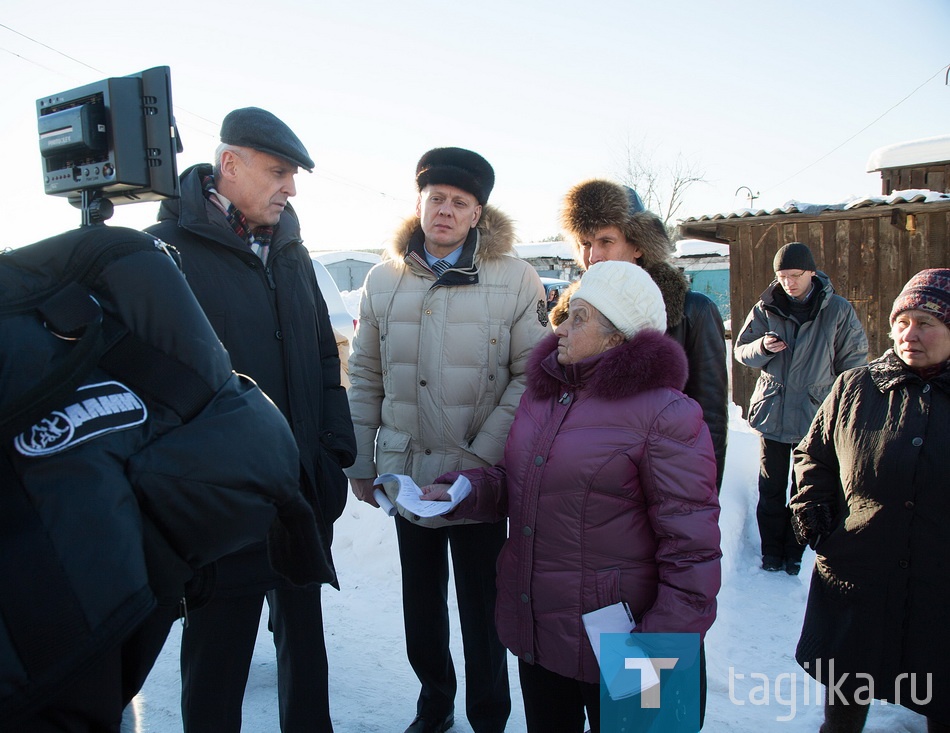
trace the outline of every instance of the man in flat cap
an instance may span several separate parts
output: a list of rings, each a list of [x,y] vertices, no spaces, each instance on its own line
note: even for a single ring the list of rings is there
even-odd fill
[[[290,199],[295,193],[295,176],[299,167],[311,171],[315,165],[303,144],[285,123],[266,110],[252,107],[232,111],[224,119],[214,165],[200,164],[187,169],[181,176],[181,199],[163,201],[151,233],[178,248],[188,282],[230,356],[235,371],[252,377],[283,413],[293,431],[299,451],[301,491],[312,503],[322,543],[323,581],[338,587],[330,551],[333,524],[346,501],[346,479],[341,469],[355,460],[355,442],[334,333]],[[181,644],[183,725],[186,733],[239,733],[242,702],[263,604],[267,598],[277,654],[280,725],[283,733],[330,733],[328,674],[319,582],[303,588],[289,586],[272,571],[264,544],[253,545],[217,562],[209,601],[189,610]]]
[[[349,398],[357,434],[358,458],[347,474],[356,497],[375,506],[373,479],[384,473],[409,474],[418,485],[427,485],[443,473],[499,462],[516,407],[525,388],[525,368],[530,351],[548,331],[544,289],[535,270],[513,255],[514,234],[511,220],[487,203],[494,184],[494,170],[481,155],[461,148],[436,148],[424,154],[415,169],[418,196],[415,215],[407,219],[390,244],[387,258],[368,273],[360,306],[360,324],[349,361]],[[475,733],[503,732],[510,710],[506,651],[498,639],[494,624],[496,558],[506,538],[506,521],[490,524],[452,522],[441,518],[422,519],[400,508],[396,528],[402,571],[404,624],[409,661],[421,684],[414,718],[405,733],[442,733],[453,726],[457,676],[450,653],[447,596],[449,546],[453,565],[465,659],[466,717]]]
[[[799,574],[804,548],[796,541],[791,524],[792,513],[788,507],[789,495],[796,492],[794,473],[789,479],[792,450],[807,433],[820,406],[830,391],[837,376],[847,370],[867,363],[868,340],[852,305],[835,292],[829,277],[818,269],[810,248],[803,242],[791,242],[780,248],[773,258],[774,279],[761,295],[737,335],[733,356],[739,363],[761,371],[751,398],[747,417],[750,425],[761,437],[760,451],[759,498],[756,512],[761,544],[763,570],[776,572],[784,569],[790,576]]]

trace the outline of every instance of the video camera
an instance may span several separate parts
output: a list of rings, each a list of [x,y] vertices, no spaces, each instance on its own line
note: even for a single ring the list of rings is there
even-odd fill
[[[83,226],[102,223],[112,215],[114,205],[176,197],[180,195],[176,153],[183,151],[173,115],[169,67],[161,66],[127,76],[111,78],[36,100],[45,194],[67,197],[71,203],[83,210]]]

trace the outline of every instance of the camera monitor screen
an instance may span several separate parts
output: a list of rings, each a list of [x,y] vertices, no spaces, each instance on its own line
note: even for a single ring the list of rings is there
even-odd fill
[[[116,204],[158,200],[179,195],[176,155],[181,149],[173,116],[169,67],[157,67],[128,76],[111,78],[37,100],[39,141],[43,167],[45,194],[67,197],[75,203],[81,198],[83,191],[91,192]]]

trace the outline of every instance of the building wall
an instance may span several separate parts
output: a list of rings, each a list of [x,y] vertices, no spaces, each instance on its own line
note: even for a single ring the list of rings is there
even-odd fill
[[[950,192],[950,163],[942,163],[910,167],[881,169],[882,185],[882,195],[889,195],[895,191],[914,189],[923,189],[941,192]]]
[[[325,264],[326,268],[330,273],[334,281],[341,292],[357,290],[361,288],[367,274],[374,264],[360,260],[349,259]]]
[[[729,256],[683,256],[674,258],[673,263],[684,271],[690,282],[690,288],[707,296],[715,303],[723,320],[731,318]]]

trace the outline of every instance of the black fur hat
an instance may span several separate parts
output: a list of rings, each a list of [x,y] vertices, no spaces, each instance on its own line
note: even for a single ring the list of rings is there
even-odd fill
[[[561,214],[561,224],[574,240],[577,257],[581,262],[580,240],[605,227],[616,226],[630,242],[641,249],[643,253],[638,264],[646,268],[668,260],[673,248],[662,221],[651,212],[645,210],[637,193],[631,188],[603,179],[592,179],[576,185],[566,193]]]
[[[428,185],[444,184],[454,186],[473,195],[481,205],[485,205],[494,186],[494,172],[492,166],[480,155],[472,151],[455,147],[434,148],[424,154],[418,162],[416,172],[417,187],[420,192]]]
[[[255,107],[248,107],[234,110],[227,115],[222,124],[220,135],[221,143],[250,148],[285,159],[311,173],[315,165],[301,141],[285,123],[268,111]]]

